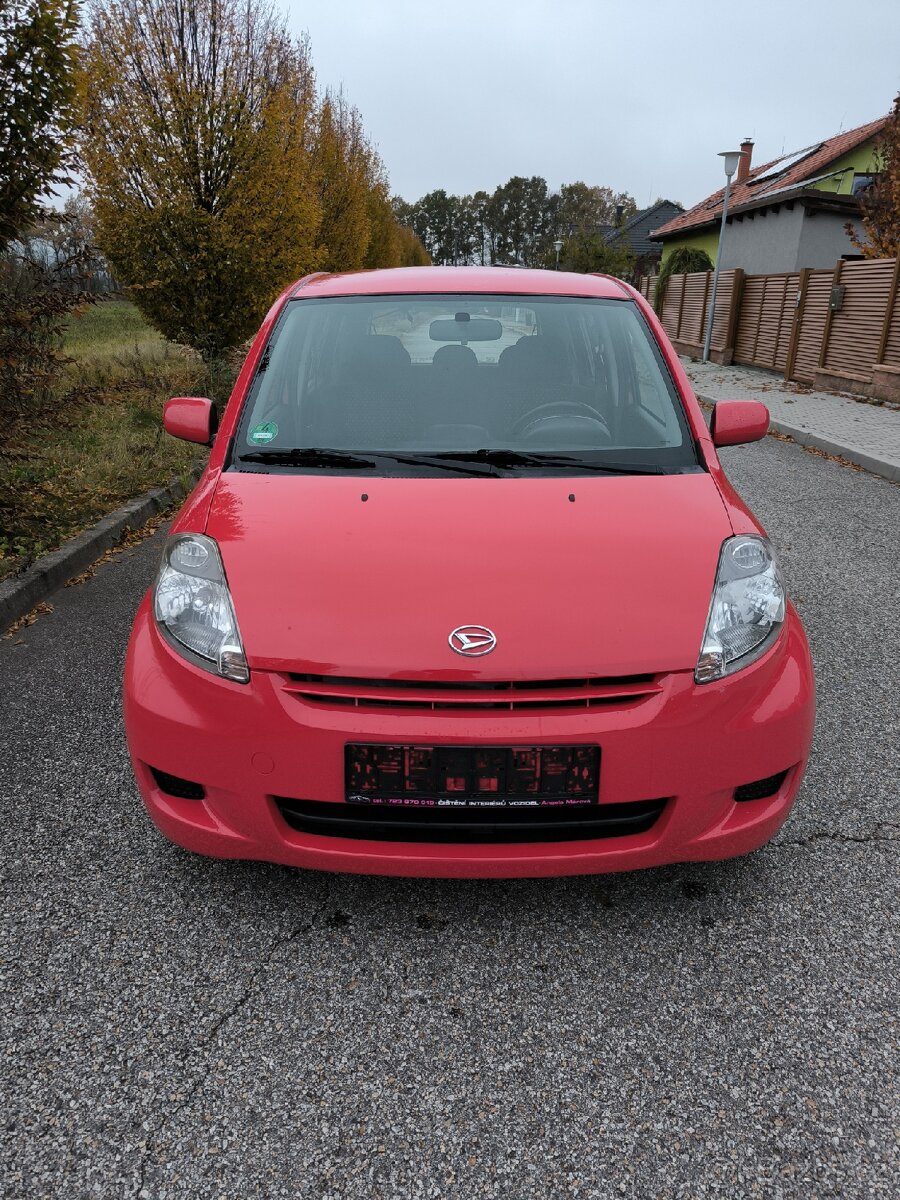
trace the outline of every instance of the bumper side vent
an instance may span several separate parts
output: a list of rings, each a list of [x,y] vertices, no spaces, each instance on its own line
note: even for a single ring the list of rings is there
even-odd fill
[[[756,800],[770,797],[776,794],[781,787],[788,774],[787,769],[775,775],[737,787],[734,792],[734,800],[740,802]]]
[[[150,766],[150,771],[159,789],[167,795],[182,799],[193,800],[202,800],[205,796],[205,789],[201,784],[181,778],[154,768]]]

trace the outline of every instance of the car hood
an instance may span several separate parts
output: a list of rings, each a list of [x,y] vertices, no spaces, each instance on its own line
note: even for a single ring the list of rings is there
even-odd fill
[[[555,478],[394,478],[226,472],[219,478],[206,529],[219,543],[247,656],[251,667],[352,677],[511,680],[622,676],[694,668],[706,619],[721,543],[733,532],[716,485],[708,474]],[[495,650],[482,658],[463,658],[447,644],[451,630],[466,624],[486,625],[497,637]]]

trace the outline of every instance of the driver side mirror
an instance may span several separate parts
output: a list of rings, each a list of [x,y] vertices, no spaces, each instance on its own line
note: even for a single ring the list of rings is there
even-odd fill
[[[207,446],[211,445],[217,431],[218,421],[215,408],[209,399],[198,397],[175,397],[166,402],[163,415],[163,424],[166,432],[175,437]]]
[[[713,443],[717,447],[736,445],[758,441],[765,437],[768,431],[770,419],[768,408],[762,403],[757,401],[736,401],[718,401],[713,410],[710,427]]]

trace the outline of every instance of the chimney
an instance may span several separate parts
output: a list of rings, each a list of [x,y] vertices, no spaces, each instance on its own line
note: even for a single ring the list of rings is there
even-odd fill
[[[750,173],[752,153],[754,144],[753,140],[749,138],[745,138],[740,147],[741,154],[736,175],[736,183],[742,183],[746,181]]]

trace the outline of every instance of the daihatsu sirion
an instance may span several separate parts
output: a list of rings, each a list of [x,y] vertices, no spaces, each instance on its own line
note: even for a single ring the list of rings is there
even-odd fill
[[[323,869],[399,875],[509,877],[603,872],[741,855],[764,844],[784,822],[801,785],[814,727],[814,686],[807,641],[765,532],[725,479],[714,448],[764,437],[769,413],[757,402],[721,402],[708,429],[684,372],[653,311],[633,288],[607,277],[495,268],[425,268],[307,277],[277,299],[253,344],[216,433],[209,400],[177,397],[165,407],[166,430],[212,447],[208,465],[168,535],[158,576],[136,615],[125,671],[125,719],[137,783],[151,816],[167,838],[195,852]]]

